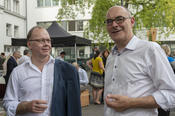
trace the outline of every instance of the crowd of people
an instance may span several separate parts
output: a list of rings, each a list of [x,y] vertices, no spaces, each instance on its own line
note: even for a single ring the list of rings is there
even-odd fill
[[[101,51],[95,46],[87,64],[91,72],[90,77],[88,77],[87,72],[83,69],[75,62],[71,64],[64,61],[65,51],[61,52],[59,58],[54,58],[50,55],[51,49],[51,39],[46,29],[38,26],[33,27],[28,33],[27,38],[27,44],[29,51],[24,51],[24,56],[21,57],[20,52],[16,51],[9,57],[7,61],[5,59],[5,54],[1,52],[0,66],[0,70],[4,69],[2,64],[6,63],[7,72],[4,76],[7,86],[5,95],[3,99],[3,104],[8,116],[16,116],[14,115],[24,116],[81,116],[80,94],[89,84],[92,88],[93,103],[98,105],[104,103],[104,116],[140,116],[144,114],[144,116],[169,116],[170,109],[175,107],[175,78],[174,71],[175,69],[174,58],[170,56],[171,52],[167,44],[161,46],[156,43],[143,40],[134,35],[133,30],[135,20],[130,11],[122,6],[113,6],[107,11],[105,23],[109,35],[116,45],[110,51],[107,49]]]

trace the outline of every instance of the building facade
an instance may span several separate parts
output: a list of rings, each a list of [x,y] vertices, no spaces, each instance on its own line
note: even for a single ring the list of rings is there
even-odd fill
[[[1,0],[0,3],[0,37],[1,41],[0,48],[0,52],[6,52],[4,53],[9,54],[17,50],[20,50],[20,47],[11,46],[11,38],[15,37],[20,38],[25,37],[26,35],[26,11],[25,7],[26,5],[26,1],[24,0]]]
[[[17,50],[21,51],[22,52],[25,48],[26,47],[11,46],[11,38],[25,38],[28,31],[34,26],[38,25],[47,28],[50,26],[53,21],[57,21],[58,19],[57,20],[58,9],[61,8],[60,5],[60,1],[58,0],[1,0],[0,3],[0,38],[2,43],[0,45],[0,52],[5,52],[6,54],[10,54]],[[75,20],[69,19],[71,20],[65,19],[63,19],[63,20],[60,24],[65,30],[74,35],[83,36],[84,24],[85,26],[91,16],[88,13],[87,16],[77,16],[81,18]],[[75,49],[74,49],[66,47],[64,48],[53,48],[52,51],[52,55],[56,57],[57,56],[59,55],[59,52],[64,50],[67,54],[66,59],[71,59],[75,57]],[[88,58],[91,50],[89,46],[84,46],[86,47],[77,47],[76,53],[77,51],[78,58]]]

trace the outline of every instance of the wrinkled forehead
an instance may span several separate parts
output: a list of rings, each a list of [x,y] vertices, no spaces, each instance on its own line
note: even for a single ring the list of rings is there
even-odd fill
[[[110,8],[107,13],[106,16],[107,19],[112,19],[118,16],[129,17],[130,16],[128,11],[123,7],[119,6],[114,6]]]

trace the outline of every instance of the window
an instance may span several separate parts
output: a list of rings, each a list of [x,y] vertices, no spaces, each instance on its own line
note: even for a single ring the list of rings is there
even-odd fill
[[[14,37],[19,37],[19,27],[18,26],[14,26]]]
[[[59,5],[59,0],[37,0],[37,6],[40,7],[46,7],[55,6]]]
[[[19,13],[19,0],[13,0],[13,11],[17,13]]]
[[[10,45],[4,45],[4,52],[11,52],[10,47]]]
[[[84,57],[84,53],[85,55],[84,51],[85,51],[83,48],[79,50],[79,57]]]
[[[13,53],[15,51],[19,51],[20,49],[20,47],[8,45],[4,45],[4,52]]]
[[[83,21],[69,21],[68,24],[68,31],[83,31]]]
[[[61,23],[61,27],[65,30],[67,31],[67,21],[62,21]]]
[[[77,21],[77,31],[83,31],[83,21]]]
[[[12,32],[11,34],[12,29],[11,28],[11,24],[6,24],[6,36],[11,36]]]
[[[69,21],[68,24],[68,31],[75,31],[75,21]]]
[[[37,0],[37,6],[40,7],[44,6],[43,1],[44,0]]]
[[[59,4],[59,0],[52,0],[52,6],[58,6]]]
[[[10,10],[11,10],[11,0],[5,0],[4,3],[5,9]]]
[[[51,0],[45,0],[45,6],[51,6]]]

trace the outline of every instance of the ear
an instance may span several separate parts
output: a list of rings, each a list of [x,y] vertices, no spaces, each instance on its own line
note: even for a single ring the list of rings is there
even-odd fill
[[[30,50],[32,50],[31,44],[30,41],[27,41],[27,45]]]
[[[133,28],[135,23],[135,18],[133,17],[131,17],[131,24]]]

